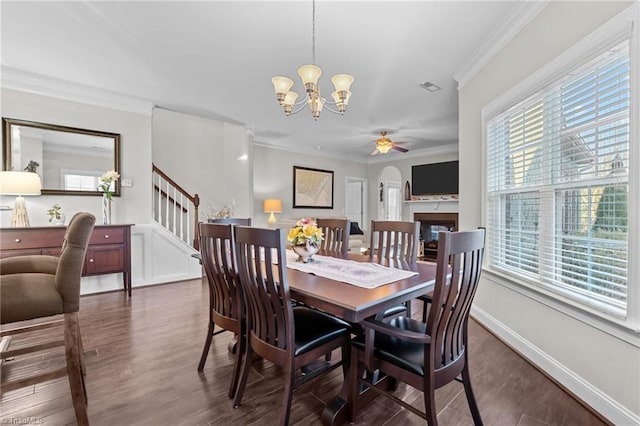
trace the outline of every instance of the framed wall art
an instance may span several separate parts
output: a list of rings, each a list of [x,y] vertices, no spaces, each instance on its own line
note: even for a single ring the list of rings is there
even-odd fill
[[[333,171],[324,170],[295,166],[293,166],[293,208],[333,209],[333,195],[334,175]]]

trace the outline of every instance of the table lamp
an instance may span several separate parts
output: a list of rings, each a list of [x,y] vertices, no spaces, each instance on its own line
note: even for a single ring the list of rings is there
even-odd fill
[[[265,213],[271,213],[267,221],[268,224],[276,224],[276,219],[274,213],[282,213],[282,203],[280,199],[264,199],[263,209]]]
[[[12,219],[12,227],[30,227],[25,201],[22,195],[40,195],[41,191],[41,182],[40,178],[36,173],[30,172],[8,171],[2,171],[0,174],[0,194],[5,195],[16,195]]]

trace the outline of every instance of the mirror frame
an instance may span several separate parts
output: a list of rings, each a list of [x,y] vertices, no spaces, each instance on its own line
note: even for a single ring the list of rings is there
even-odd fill
[[[3,148],[4,162],[3,160],[2,170],[9,171],[13,170],[12,157],[12,153],[11,126],[25,126],[48,130],[103,137],[112,139],[114,146],[114,162],[113,169],[121,175],[120,166],[120,134],[91,130],[38,122],[2,117]],[[84,191],[57,189],[50,189],[42,188],[41,194],[46,195],[77,195],[102,196],[102,192],[97,190],[93,191]],[[115,187],[114,196],[120,196],[121,192],[121,178],[115,182]]]

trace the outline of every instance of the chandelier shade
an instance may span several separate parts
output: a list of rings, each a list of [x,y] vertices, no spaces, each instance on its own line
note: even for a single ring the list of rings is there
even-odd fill
[[[333,102],[331,102],[321,96],[318,81],[322,73],[322,69],[315,64],[315,0],[312,0],[312,55],[313,63],[303,65],[298,68],[298,74],[301,80],[307,95],[305,99],[297,103],[298,94],[291,90],[294,84],[292,80],[287,77],[281,76],[272,77],[272,81],[278,103],[283,107],[285,115],[289,116],[295,114],[303,109],[308,105],[315,120],[319,118],[321,112],[325,107],[330,111],[337,114],[343,114],[346,110],[351,94],[350,88],[355,78],[348,74],[336,74],[331,79],[334,86],[335,90],[331,95]],[[329,107],[329,105],[333,105],[336,109]],[[294,110],[295,106],[299,109]]]

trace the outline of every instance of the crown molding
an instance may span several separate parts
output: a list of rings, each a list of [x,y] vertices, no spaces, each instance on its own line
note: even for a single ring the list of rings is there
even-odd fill
[[[458,81],[458,89],[461,88],[479,72],[481,68],[489,62],[500,50],[506,46],[508,42],[542,10],[552,0],[534,1],[529,0],[521,3],[515,9],[509,16],[501,27],[488,39],[483,44],[453,76],[454,80]]]
[[[150,116],[155,105],[150,101],[134,97],[120,93],[51,77],[10,67],[4,66],[0,67],[1,77],[0,87],[20,91],[76,102]]]

